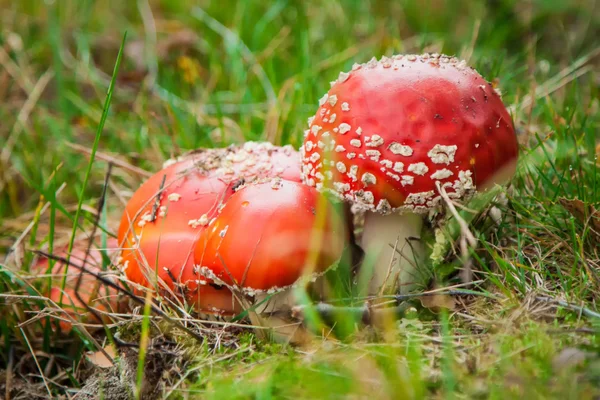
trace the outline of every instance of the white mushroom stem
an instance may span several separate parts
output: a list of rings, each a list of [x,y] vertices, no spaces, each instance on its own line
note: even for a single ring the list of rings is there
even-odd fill
[[[369,295],[377,295],[383,293],[406,293],[415,288],[418,284],[423,283],[426,272],[422,270],[424,247],[420,239],[423,222],[422,216],[413,213],[382,215],[376,212],[366,212],[361,244],[366,254],[366,266],[372,266],[372,273],[369,285]]]

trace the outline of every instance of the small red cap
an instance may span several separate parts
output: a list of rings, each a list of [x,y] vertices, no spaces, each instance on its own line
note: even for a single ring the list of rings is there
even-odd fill
[[[45,258],[40,260],[33,266],[32,271],[37,275],[48,273],[52,275],[52,286],[48,294],[49,299],[58,304],[61,298],[64,310],[73,318],[85,322],[99,323],[94,314],[89,313],[84,304],[86,304],[93,308],[106,312],[118,312],[124,309],[124,303],[119,301],[119,294],[116,289],[106,286],[95,277],[84,272],[81,277],[81,282],[78,288],[77,283],[81,271],[73,266],[68,268],[64,291],[60,291],[65,272],[65,263],[57,261],[52,270],[48,272],[49,260]],[[102,252],[97,248],[92,246],[86,258],[88,242],[75,242],[70,259],[72,263],[83,266],[88,270],[97,274],[103,273],[102,266]],[[109,257],[118,251],[116,239],[108,239],[107,244],[107,253]],[[61,318],[59,322],[60,329],[64,334],[72,330],[72,324]],[[55,253],[60,257],[67,258],[67,248],[63,249]],[[115,283],[119,282],[114,275],[104,274],[105,278]],[[84,303],[79,300],[77,293]],[[63,314],[59,317],[65,318]]]

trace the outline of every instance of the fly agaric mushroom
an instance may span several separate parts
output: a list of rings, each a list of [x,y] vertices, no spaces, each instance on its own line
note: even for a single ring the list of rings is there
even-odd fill
[[[43,274],[51,273],[51,286],[47,297],[54,303],[60,305],[61,301],[63,309],[72,319],[87,322],[100,323],[96,316],[87,309],[86,305],[92,307],[101,312],[118,312],[124,308],[124,303],[119,301],[117,290],[104,284],[93,275],[83,272],[78,288],[77,283],[80,274],[80,270],[72,267],[68,268],[64,291],[61,288],[65,272],[65,263],[60,261],[55,262],[53,269],[49,271],[50,264],[48,259],[44,258],[38,261],[32,268],[38,278]],[[93,273],[102,274],[104,278],[117,283],[116,277],[112,274],[105,274],[102,268],[102,253],[97,247],[92,247],[87,255],[87,243],[76,242],[70,257],[71,262],[84,267]],[[59,324],[61,332],[66,333],[71,332],[72,324],[61,314]],[[108,239],[107,244],[107,257],[117,252],[117,239]],[[56,254],[60,257],[67,258],[68,252],[64,249]]]
[[[279,176],[300,182],[299,155],[290,147],[276,147],[269,143],[248,142],[242,146],[191,152],[176,161],[168,163],[167,167],[153,176],[141,186],[128,203],[120,224],[118,238],[123,247],[120,263],[130,281],[146,287],[153,281],[161,289],[186,297],[198,310],[206,313],[233,314],[239,310],[239,306],[234,300],[230,291],[214,284],[211,280],[203,276],[193,265],[193,249],[199,234],[217,214],[236,186],[258,178]]]
[[[275,178],[264,182],[245,185],[237,190],[228,200],[218,215],[201,234],[195,249],[195,262],[201,273],[216,282],[253,299],[257,313],[284,311],[294,305],[291,287],[304,277],[313,282],[330,268],[341,257],[346,239],[346,234],[343,219],[337,214],[332,205],[313,188],[300,183]],[[270,296],[268,301],[260,303]]]
[[[505,181],[514,174],[518,153],[518,148],[512,120],[500,97],[486,80],[463,61],[443,55],[399,55],[378,61],[374,58],[366,64],[355,64],[350,72],[342,72],[322,99],[316,115],[310,119],[301,153],[303,157],[303,178],[305,183],[351,204],[366,213],[362,242],[363,250],[377,255],[369,293],[379,293],[385,283],[394,289],[414,287],[415,277],[419,272],[415,267],[423,253],[422,243],[408,238],[420,238],[424,214],[441,207],[443,191],[451,201],[467,199],[476,192]]]

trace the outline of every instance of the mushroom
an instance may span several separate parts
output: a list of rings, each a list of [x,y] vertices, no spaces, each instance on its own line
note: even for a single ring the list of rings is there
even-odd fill
[[[290,147],[276,147],[269,143],[248,142],[242,146],[191,152],[177,160],[167,163],[167,167],[147,180],[136,192],[130,200],[123,214],[117,237],[124,248],[121,255],[121,266],[129,280],[144,287],[153,286],[188,300],[197,310],[205,313],[230,315],[239,312],[239,306],[228,289],[216,285],[193,266],[193,249],[200,233],[217,214],[235,187],[258,178],[279,176],[300,181],[299,155]]]
[[[69,333],[72,329],[72,323],[67,320],[71,317],[74,321],[100,323],[96,314],[89,312],[86,305],[94,308],[100,312],[118,312],[124,308],[124,303],[119,301],[118,292],[114,288],[108,287],[92,275],[83,273],[79,287],[76,286],[81,271],[72,267],[68,269],[64,290],[61,289],[65,271],[65,263],[56,260],[52,270],[49,270],[50,264],[48,259],[44,258],[37,261],[32,269],[38,279],[43,275],[51,273],[51,286],[47,297],[54,303],[60,305],[62,299],[63,310],[68,313],[69,318],[60,315],[59,325],[61,333]],[[102,269],[102,252],[97,247],[93,247],[87,252],[88,242],[75,242],[70,258],[71,262],[78,264],[97,274],[103,274],[105,278],[117,283],[116,277],[105,273]],[[117,251],[117,239],[108,239],[107,244],[107,253],[109,257]],[[66,259],[68,253],[65,247],[55,254]]]
[[[518,153],[518,147],[512,120],[499,95],[487,81],[463,61],[441,54],[384,56],[379,62],[374,58],[366,64],[355,64],[349,72],[342,72],[327,94],[322,97],[316,115],[310,119],[301,151],[303,179],[305,183],[353,205],[353,209],[366,212],[361,245],[366,252],[376,256],[369,292],[373,294],[381,293],[387,286],[393,290],[407,291],[422,281],[422,271],[416,266],[421,262],[424,251],[420,238],[425,214],[441,209],[443,192],[453,201],[466,200],[476,192],[505,181],[514,174]]]
[[[295,303],[292,289],[294,285],[315,281],[340,259],[344,248],[346,234],[343,221],[331,204],[314,189],[300,183],[275,178],[241,187],[228,200],[218,215],[200,235],[195,251],[195,262],[201,273],[216,283],[223,285],[251,300],[256,313],[279,313],[290,310]]]

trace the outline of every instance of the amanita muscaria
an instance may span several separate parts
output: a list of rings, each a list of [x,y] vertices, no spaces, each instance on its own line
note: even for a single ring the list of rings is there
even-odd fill
[[[62,332],[67,333],[73,328],[69,318],[79,322],[90,323],[100,323],[96,316],[86,308],[86,304],[99,311],[98,316],[105,312],[118,312],[123,310],[124,304],[120,299],[117,290],[105,284],[94,276],[84,272],[81,276],[81,281],[78,288],[77,283],[81,271],[77,268],[70,266],[67,273],[64,290],[61,289],[65,271],[65,263],[56,260],[52,270],[48,270],[50,265],[48,259],[42,258],[31,268],[37,277],[47,273],[51,275],[51,286],[47,297],[56,305],[62,305],[63,310],[70,316],[59,315],[60,319],[59,325]],[[92,247],[86,257],[88,242],[75,242],[70,258],[71,263],[82,266],[87,270],[100,275],[114,283],[118,282],[114,271],[103,271],[102,267],[103,263],[102,253],[98,247]],[[118,251],[116,239],[109,239],[107,243],[106,255],[110,257]],[[55,253],[58,257],[67,258],[66,248]]]
[[[366,251],[378,255],[370,287],[370,293],[378,293],[384,284],[395,290],[413,286],[418,282],[416,266],[424,251],[419,239],[425,214],[442,206],[441,190],[453,201],[466,200],[476,192],[505,181],[514,174],[518,153],[518,147],[512,120],[500,97],[489,82],[463,61],[443,55],[425,54],[421,55],[397,55],[354,65],[351,71],[340,73],[330,90],[320,101],[320,106],[315,116],[310,119],[302,149],[303,177],[305,183],[351,204],[356,209],[366,211],[362,245]]]
[[[150,178],[138,189],[128,203],[119,227],[118,238],[124,249],[121,255],[120,264],[129,280],[142,286],[151,286],[170,291],[177,296],[184,297],[200,311],[209,313],[228,314],[236,313],[241,309],[229,290],[214,284],[210,279],[202,275],[193,263],[193,248],[201,232],[217,214],[238,186],[258,178],[271,177],[280,177],[287,180],[300,181],[299,154],[290,147],[276,147],[269,143],[248,142],[241,146],[192,152],[173,162]]]
[[[287,310],[296,303],[291,290],[293,285],[314,282],[340,259],[346,242],[346,231],[343,219],[329,202],[313,188],[300,183],[276,178],[242,186],[228,200],[218,215],[200,235],[195,250],[195,263],[202,274],[240,294],[253,304],[257,313],[270,313]],[[267,320],[267,325],[275,327],[272,317]]]

